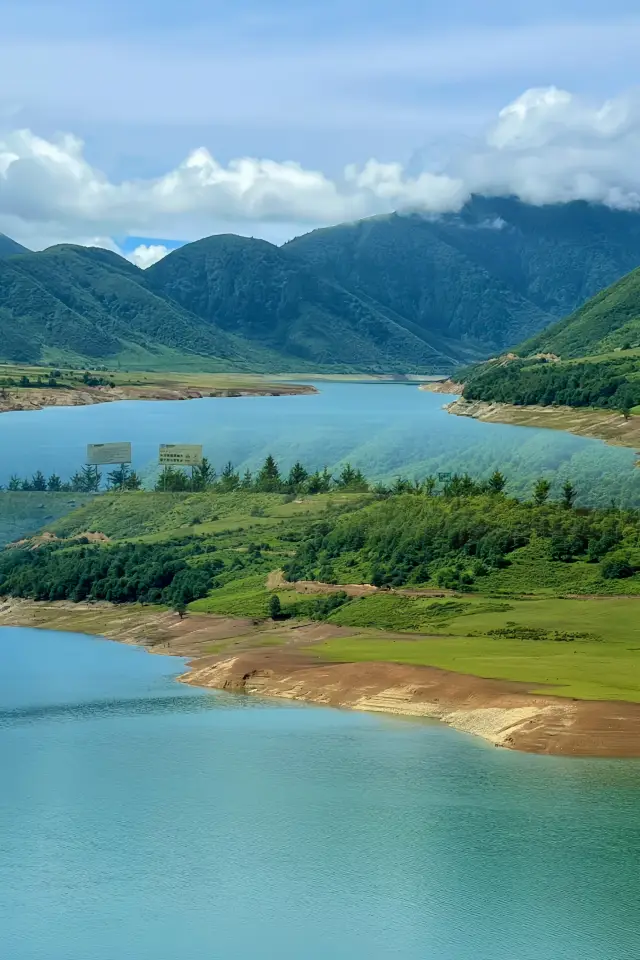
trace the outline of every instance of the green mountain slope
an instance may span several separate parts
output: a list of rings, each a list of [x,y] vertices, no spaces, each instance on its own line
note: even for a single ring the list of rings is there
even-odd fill
[[[450,344],[435,332],[414,331],[403,317],[399,318],[364,293],[348,291],[328,275],[323,275],[285,251],[265,241],[227,235],[213,237],[190,244],[175,251],[146,271],[152,288],[175,301],[210,324],[214,322],[224,330],[291,358],[321,365],[332,365],[371,370],[415,369],[426,366],[449,368],[463,353],[459,344]]]
[[[495,401],[518,405],[567,405],[577,407],[597,407],[622,411],[627,416],[640,406],[640,269],[636,269],[594,297],[572,314],[515,348],[515,353],[473,367],[458,374],[465,381],[464,396],[467,400]]]
[[[221,235],[184,246],[144,272],[110,251],[64,245],[34,254],[0,235],[0,360],[90,363],[152,369],[184,368],[275,371],[451,372],[457,365],[476,362],[532,337],[530,349],[549,349],[575,356],[587,349],[608,349],[634,341],[633,312],[617,287],[551,331],[561,336],[557,346],[544,347],[546,327],[640,264],[640,214],[580,203],[532,208],[513,199],[475,198],[457,214],[437,218],[391,215],[314,231],[279,248],[264,241]]]
[[[589,300],[575,312],[524,343],[517,349],[518,353],[525,356],[537,352],[552,352],[564,358],[572,358],[605,353],[613,350],[640,346],[640,269],[636,269]]]
[[[251,356],[245,345],[212,325],[205,326],[177,304],[155,294],[148,286],[144,272],[116,254],[102,249],[63,245],[35,254],[23,255],[0,261],[0,358],[26,361],[55,358],[86,358],[107,363],[135,358],[142,364],[162,365],[191,355],[194,365],[202,364],[202,357],[213,358],[226,367],[259,359]]]
[[[0,258],[3,258],[30,252],[27,248],[23,246],[4,234],[0,233]]]
[[[534,207],[506,198],[474,198],[459,214],[431,219],[415,215],[382,217],[315,231],[290,242],[285,249],[334,276],[347,288],[370,295],[422,329],[459,341],[480,344],[485,353],[501,350],[537,332],[640,263],[640,215],[582,203]]]

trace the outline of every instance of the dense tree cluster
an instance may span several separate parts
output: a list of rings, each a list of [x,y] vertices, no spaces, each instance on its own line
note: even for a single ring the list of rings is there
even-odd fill
[[[48,477],[39,469],[30,477],[21,478],[16,475],[11,477],[7,486],[8,491],[67,492],[96,493],[100,490],[102,479],[101,473],[95,466],[85,465],[73,474],[70,479],[63,481],[59,475],[53,473]],[[106,482],[107,490],[137,490],[141,488],[142,482],[135,470],[125,464],[116,467],[107,473]]]
[[[263,541],[251,542],[239,529],[231,542],[214,534],[186,535],[160,543],[93,543],[77,532],[74,540],[52,541],[34,549],[32,543],[0,552],[0,594],[52,600],[164,603],[181,613],[190,601],[252,575],[263,584],[268,572],[281,565],[288,580],[308,579],[332,583],[370,582],[381,588],[427,584],[458,590],[481,588],[483,578],[514,563],[514,551],[531,549],[541,563],[569,564],[579,561],[605,580],[620,580],[640,573],[640,512],[613,508],[593,510],[573,507],[576,491],[570,480],[564,483],[560,501],[549,501],[549,483],[542,477],[533,485],[529,502],[508,497],[506,477],[497,471],[481,483],[464,474],[408,485],[395,493],[388,491],[361,502],[360,497],[331,511],[307,528],[300,519]],[[292,603],[263,602],[263,616],[300,616],[323,619],[349,598],[339,591],[326,597],[301,597]],[[146,501],[143,495],[128,501],[132,510]],[[245,615],[241,604],[236,615]]]
[[[219,474],[205,457],[201,465],[193,468],[191,475],[182,469],[169,466],[163,468],[156,482],[155,490],[170,492],[215,490],[224,494],[240,490],[259,493],[312,494],[325,493],[333,489],[339,489],[348,492],[365,492],[370,489],[368,481],[360,470],[347,463],[335,478],[327,468],[321,471],[311,471],[297,461],[287,473],[282,473],[273,456],[268,455],[260,469],[254,473],[249,470],[240,473],[231,462],[227,463]]]
[[[468,589],[480,578],[510,563],[509,554],[537,538],[543,540],[549,561],[573,562],[577,559],[599,564],[603,578],[623,578],[640,571],[640,515],[633,511],[572,509],[576,491],[570,482],[565,483],[560,503],[548,503],[548,486],[543,479],[535,484],[532,501],[524,503],[509,498],[498,489],[483,489],[468,478],[456,478],[445,496],[401,495],[388,498],[359,511],[316,524],[284,568],[288,580],[311,579],[334,583],[339,570],[341,583],[346,571],[356,570],[358,578],[382,587],[433,582],[444,588]]]
[[[127,602],[166,603],[176,608],[206,594],[222,564],[216,557],[207,558],[196,566],[189,564],[177,545],[170,543],[158,544],[126,544],[107,546],[89,544],[74,546],[53,543],[37,550],[10,549],[0,553],[0,593],[42,600],[103,600],[119,603]]]
[[[627,412],[640,403],[640,380],[637,360],[620,358],[596,362],[577,362],[565,363],[541,359],[529,360],[513,360],[507,363],[489,363],[470,371],[463,393],[465,399],[501,402],[518,405],[558,405],[603,407]]]

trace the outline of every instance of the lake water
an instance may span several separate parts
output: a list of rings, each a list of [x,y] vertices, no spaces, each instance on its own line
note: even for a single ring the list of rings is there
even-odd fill
[[[637,960],[640,929],[637,882],[640,853],[640,766],[632,762],[575,761],[527,756],[495,749],[443,726],[197,691],[173,682],[182,662],[102,640],[61,633],[3,628],[0,635],[0,957],[15,960],[390,960]]]
[[[637,870],[640,854],[640,765],[630,762],[586,762],[524,756],[494,749],[445,727],[196,691],[173,682],[181,662],[101,640],[65,634],[5,628],[0,632],[0,957],[10,960],[327,960],[637,960],[640,940]],[[447,398],[400,385],[321,384],[318,396],[111,404],[0,416],[1,480],[40,469],[68,476],[83,462],[86,442],[133,441],[135,464],[151,481],[158,442],[202,442],[213,463],[254,467],[270,451],[287,467],[299,457],[312,467],[335,466],[349,459],[375,478],[462,469],[483,476],[499,466],[510,478],[510,490],[523,493],[539,473],[575,479],[585,501],[640,503],[640,483],[632,452],[550,431],[485,424],[449,416],[440,409]]]
[[[441,407],[452,398],[417,390],[416,385],[321,382],[317,396],[211,399],[171,402],[120,402],[87,407],[51,408],[43,411],[5,413],[0,416],[0,443],[4,454],[0,466],[0,483],[6,484],[12,473],[30,474],[39,469],[68,477],[84,462],[86,444],[126,440],[133,442],[135,466],[152,482],[159,442],[203,443],[206,454],[219,470],[229,459],[241,469],[254,468],[271,452],[286,469],[299,457],[312,468],[337,467],[348,459],[373,478],[391,478],[399,474],[412,477],[440,471],[468,471],[477,476],[487,476],[497,467],[510,477],[509,491],[520,495],[530,491],[532,478],[545,474],[553,480],[557,490],[567,477],[576,483],[583,503],[640,505],[640,471],[634,468],[634,451],[554,431],[485,423],[449,415]]]

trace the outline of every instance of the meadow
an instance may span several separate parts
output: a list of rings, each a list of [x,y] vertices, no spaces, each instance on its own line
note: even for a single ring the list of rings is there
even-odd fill
[[[2,576],[24,588],[20,595],[51,599],[92,599],[87,573],[99,562],[101,583],[111,582],[115,598],[152,603],[137,610],[183,608],[186,614],[255,620],[255,636],[243,643],[297,646],[294,624],[320,618],[343,634],[318,644],[298,646],[299,653],[344,662],[385,661],[432,666],[463,673],[526,683],[529,689],[573,698],[640,701],[640,566],[621,577],[604,575],[608,556],[624,550],[633,560],[639,520],[635,511],[579,511],[556,504],[521,504],[499,493],[462,496],[390,495],[331,493],[305,497],[237,492],[229,493],[111,493],[75,501],[63,494],[68,512],[43,525],[55,542],[3,551]],[[396,579],[361,597],[347,596],[341,585],[371,582],[374,567],[383,579]],[[164,594],[145,579],[152,565],[171,565]],[[299,563],[305,592],[273,573]],[[209,653],[223,654],[234,643],[212,642]],[[88,543],[88,534],[101,534],[107,541]],[[272,617],[274,596],[278,602],[277,620]],[[51,581],[51,593],[36,593]],[[35,494],[12,494],[14,498],[33,498]],[[469,583],[464,571],[476,569]],[[321,584],[328,570],[332,584]],[[95,599],[111,598],[104,590]]]

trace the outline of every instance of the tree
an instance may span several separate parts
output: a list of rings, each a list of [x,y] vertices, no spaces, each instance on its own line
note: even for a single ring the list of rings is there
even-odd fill
[[[31,489],[35,491],[45,491],[47,488],[47,482],[45,477],[42,471],[38,470],[33,476],[31,482]]]
[[[240,488],[243,490],[250,490],[253,485],[253,477],[251,471],[248,469],[246,469],[242,477],[240,484]]]
[[[189,490],[191,484],[190,479],[182,469],[167,465],[168,466],[164,466],[155,484],[155,490],[163,492],[183,492]]]
[[[28,376],[24,375],[20,376],[19,385],[21,387],[29,387],[30,385],[30,380]]]
[[[240,479],[239,475],[235,470],[231,461],[228,461],[221,474],[219,483],[219,487],[222,492],[231,492],[237,490],[240,485]]]
[[[573,562],[574,558],[573,544],[569,538],[564,534],[562,530],[558,530],[552,535],[550,543],[550,558],[555,561],[559,561],[567,563]]]
[[[270,453],[266,458],[263,465],[258,474],[255,486],[258,491],[263,492],[279,492],[282,486],[282,483],[278,466],[273,456]]]
[[[107,475],[108,485],[109,489],[126,490],[136,490],[140,489],[142,482],[135,471],[128,464],[122,464]]]
[[[13,491],[17,491],[21,489],[21,481],[19,477],[15,474],[11,476],[8,486],[8,490]]]
[[[298,460],[291,468],[287,481],[287,487],[293,492],[297,492],[303,488],[309,476],[308,472],[302,464]]]
[[[279,598],[277,594],[272,594],[269,599],[268,609],[269,615],[272,619],[276,620],[280,617],[282,612],[281,603]]]
[[[181,621],[184,617],[186,612],[187,606],[185,602],[181,600],[177,600],[172,605],[173,609],[178,615]]]
[[[600,567],[601,575],[606,579],[624,579],[632,576],[637,572],[637,567],[626,553],[616,552],[604,559]]]
[[[343,468],[336,482],[337,486],[344,488],[349,488],[354,481],[356,474],[355,470],[348,461]]]
[[[566,510],[570,510],[573,506],[577,493],[577,492],[573,484],[568,480],[563,484],[562,491],[562,504]]]
[[[421,489],[424,494],[428,496],[433,496],[436,487],[437,481],[434,475],[430,475],[425,477],[422,483]]]
[[[489,492],[496,494],[502,493],[506,485],[506,479],[499,470],[496,470],[488,480],[487,485]]]
[[[60,477],[55,474],[51,474],[47,481],[47,490],[51,492],[57,492],[61,490],[62,486],[62,482]]]
[[[551,485],[549,481],[544,478],[539,478],[534,485],[533,497],[534,503],[538,506],[542,506],[547,500],[550,493]]]
[[[394,482],[391,488],[391,492],[395,495],[399,495],[405,493],[411,492],[412,487],[411,482],[407,479],[403,477],[397,477]]]
[[[206,490],[214,486],[216,481],[216,472],[208,459],[204,456],[201,463],[193,468],[193,485],[195,490],[202,491]]]
[[[73,490],[77,492],[98,492],[101,481],[101,474],[96,467],[89,465],[84,465],[71,479],[71,485]]]
[[[365,477],[360,469],[354,469],[350,463],[347,463],[341,472],[336,482],[337,486],[343,489],[353,491],[364,491],[368,490],[368,484]]]
[[[309,478],[307,482],[307,489],[308,493],[314,495],[320,493],[322,489],[322,481],[321,474],[316,470]]]

